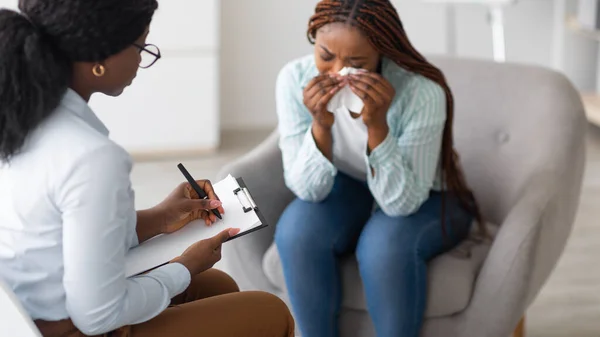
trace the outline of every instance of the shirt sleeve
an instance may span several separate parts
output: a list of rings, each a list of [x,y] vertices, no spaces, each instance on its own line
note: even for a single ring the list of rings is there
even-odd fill
[[[428,198],[434,183],[439,164],[444,126],[446,119],[446,100],[445,93],[441,87],[436,84],[428,82],[418,88],[412,104],[400,114],[404,125],[400,135],[396,137],[391,129],[384,141],[370,153],[366,155],[367,165],[374,171],[368,174],[368,184],[375,199],[384,213],[390,216],[405,216],[416,212]]]
[[[332,189],[337,171],[335,167],[322,153],[318,148],[312,134],[312,117],[303,103],[302,95],[303,89],[300,84],[295,69],[288,65],[279,74],[276,85],[276,105],[278,117],[278,129],[280,137],[279,144],[282,154],[285,184],[299,199],[315,202],[323,200],[328,196]]]
[[[139,240],[137,232],[137,214],[136,212],[135,221],[135,226],[132,226],[128,227],[129,232],[127,236],[128,238],[128,249],[130,249],[134,248],[139,245]],[[134,193],[132,190],[132,196],[131,200],[135,200],[133,194]]]
[[[113,145],[102,147],[82,157],[72,169],[58,189],[57,203],[62,212],[63,222],[64,285],[66,294],[66,307],[74,324],[86,335],[99,335],[123,326],[147,321],[162,312],[169,304],[172,297],[184,291],[190,282],[190,273],[182,264],[168,264],[143,276],[130,278],[125,278],[125,255],[131,242],[127,242],[126,236],[128,228],[135,227],[136,216],[129,175],[131,170],[131,160],[125,151]]]

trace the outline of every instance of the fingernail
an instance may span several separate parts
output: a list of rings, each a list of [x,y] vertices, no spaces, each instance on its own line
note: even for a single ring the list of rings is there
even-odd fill
[[[230,236],[234,236],[238,234],[240,231],[240,229],[238,228],[233,228],[229,230],[229,234]]]
[[[223,204],[218,200],[213,200],[210,202],[210,206],[214,208],[220,207]]]

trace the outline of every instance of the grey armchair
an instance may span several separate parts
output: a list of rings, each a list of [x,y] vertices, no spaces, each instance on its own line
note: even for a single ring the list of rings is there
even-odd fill
[[[578,205],[585,158],[584,137],[586,126],[584,111],[578,93],[564,76],[549,70],[532,66],[432,57],[431,61],[444,71],[454,92],[456,105],[455,140],[467,178],[481,205],[486,219],[493,225],[495,235],[491,243],[466,240],[458,248],[431,261],[429,268],[429,296],[422,336],[506,337],[511,333],[553,270],[569,236]],[[284,184],[280,151],[277,146],[278,136],[276,132],[248,154],[222,169],[220,177],[230,174],[243,176],[271,227],[227,244],[224,249],[224,260],[233,276],[242,288],[269,291],[288,301],[273,235],[278,218],[286,206],[294,197]],[[342,262],[344,302],[340,320],[342,336],[376,336],[365,306],[365,300],[355,258]]]

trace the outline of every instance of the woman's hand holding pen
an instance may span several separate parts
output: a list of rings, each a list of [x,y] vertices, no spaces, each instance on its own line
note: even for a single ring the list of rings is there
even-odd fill
[[[211,183],[207,180],[201,180],[196,182],[208,196],[206,199],[200,199],[196,191],[191,187],[189,183],[182,183],[162,202],[155,207],[137,212],[137,219],[136,230],[138,238],[138,242],[141,243],[157,235],[171,233],[180,229],[193,220],[203,219],[207,227],[216,221],[216,215],[212,212],[206,210],[217,210],[222,214],[224,210],[218,198],[214,192]]]
[[[156,206],[163,218],[163,222],[162,233],[171,233],[180,229],[193,220],[203,219],[206,225],[210,225],[217,221],[217,217],[211,212],[206,211],[216,209],[222,214],[225,212],[209,180],[199,180],[196,181],[199,186],[207,195],[208,199],[200,199],[198,195],[194,190],[189,183],[185,182],[180,184],[163,202]]]

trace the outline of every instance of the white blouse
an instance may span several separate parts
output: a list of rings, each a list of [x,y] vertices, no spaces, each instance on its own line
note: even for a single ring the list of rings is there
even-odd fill
[[[190,282],[190,273],[183,265],[176,263],[163,266],[143,276],[125,278],[125,253],[138,243],[136,228],[137,219],[130,179],[132,161],[127,152],[108,138],[108,131],[82,98],[72,90],[68,90],[56,111],[32,134],[22,151],[8,163],[0,163],[0,276],[13,290],[33,319],[52,321],[70,318],[83,333],[93,335],[104,333],[125,325],[140,323],[155,317],[169,305],[171,298],[185,290]]]

